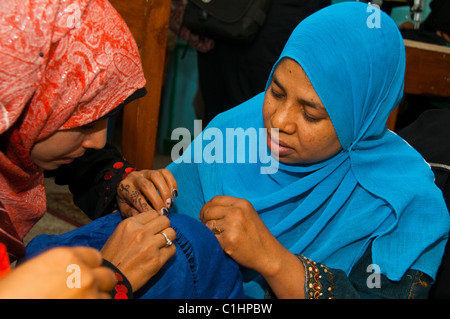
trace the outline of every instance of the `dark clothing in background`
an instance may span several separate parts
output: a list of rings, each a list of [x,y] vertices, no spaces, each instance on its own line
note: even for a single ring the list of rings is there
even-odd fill
[[[425,20],[423,25],[425,30],[431,32],[442,31],[450,35],[450,0],[431,0],[430,7],[431,11],[426,20]]]
[[[232,43],[215,39],[215,48],[206,53],[198,52],[199,85],[204,105],[203,123],[205,127],[216,115],[241,103],[264,91],[267,79],[273,66],[277,60],[292,31],[301,21],[313,13],[330,4],[331,0],[273,0],[265,23],[254,40],[248,44]]]
[[[431,166],[435,175],[435,183],[441,188],[449,210],[450,210],[450,113],[450,109],[434,109],[423,112],[414,122],[398,132],[398,134],[420,153]],[[445,251],[441,265],[437,274],[436,281],[431,290],[430,294],[430,298],[441,299],[446,299],[450,298],[450,242],[447,242]]]
[[[443,192],[448,206],[450,205],[450,109],[433,109],[422,112],[418,119],[397,133],[403,138],[422,155],[427,162],[431,164],[435,174],[436,182]]]

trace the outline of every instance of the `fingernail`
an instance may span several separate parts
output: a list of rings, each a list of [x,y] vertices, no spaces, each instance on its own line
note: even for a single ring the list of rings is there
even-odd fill
[[[169,209],[170,208],[173,206],[173,202],[171,198],[168,198],[166,201],[166,205]]]
[[[178,195],[178,193],[176,189],[174,189],[172,193],[173,197],[177,197]]]
[[[164,216],[167,216],[169,212],[168,211],[166,208],[162,208],[161,210],[161,214]]]

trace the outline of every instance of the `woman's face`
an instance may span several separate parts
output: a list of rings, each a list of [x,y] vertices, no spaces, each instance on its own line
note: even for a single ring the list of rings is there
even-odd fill
[[[88,148],[100,149],[104,147],[106,142],[107,119],[94,122],[84,126],[68,130],[58,131],[44,140],[37,142],[33,147],[31,151],[31,159],[37,166],[45,170],[52,170],[56,169],[62,165],[71,163],[74,159],[82,156]]]
[[[278,65],[273,75],[272,80],[265,95],[263,110],[264,125],[268,130],[268,145],[271,149],[273,155],[278,156],[281,162],[292,164],[301,163],[312,163],[321,161],[331,157],[342,149],[330,118],[320,99],[302,68],[297,62],[291,59],[283,59]],[[271,133],[272,127],[279,130],[278,138]]]

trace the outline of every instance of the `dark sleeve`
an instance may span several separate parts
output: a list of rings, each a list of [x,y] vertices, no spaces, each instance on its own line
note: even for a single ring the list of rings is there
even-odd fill
[[[95,219],[113,212],[117,209],[116,196],[116,187],[127,174],[134,170],[131,164],[124,160],[120,152],[112,144],[107,144],[104,149],[99,150],[91,149],[87,150],[85,154],[70,164],[62,166],[56,170],[46,172],[45,177],[55,177],[55,183],[59,185],[68,185],[73,197],[74,203],[82,210],[86,213],[89,218]]]
[[[378,273],[377,266],[372,264],[371,253],[371,246],[353,268],[348,277],[344,271],[336,269],[331,269],[323,265],[310,260],[303,256],[299,256],[305,267],[306,272],[305,289],[305,296],[309,299],[425,299],[428,297],[432,282],[431,278],[422,272],[414,270],[407,271],[400,281],[395,282],[390,280],[384,275]]]
[[[424,27],[426,31],[434,32],[439,30],[450,34],[450,1],[446,0],[431,0],[430,7],[431,11],[430,13],[424,22]]]

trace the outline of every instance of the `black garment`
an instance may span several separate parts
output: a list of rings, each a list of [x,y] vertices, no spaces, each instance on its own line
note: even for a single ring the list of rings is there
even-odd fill
[[[444,38],[437,35],[435,31],[443,31],[450,35],[450,1],[446,0],[431,0],[430,7],[431,10],[425,21],[421,25],[420,30],[408,29],[401,29],[402,36],[406,39],[423,42],[440,45],[447,45],[448,43]],[[393,8],[406,5],[410,7],[414,5],[414,0],[406,0],[402,2],[386,0],[382,2],[381,8],[383,11],[390,15]]]
[[[392,9],[400,6],[404,6],[408,5],[409,6],[413,5],[414,1],[414,0],[395,1],[388,0],[384,0],[381,5],[381,9],[389,15],[392,13]],[[368,1],[363,1],[366,2],[370,2]]]
[[[102,150],[91,149],[87,150],[85,154],[70,164],[64,165],[56,170],[45,172],[45,177],[54,177],[57,185],[68,185],[73,197],[74,202],[80,209],[84,211],[89,218],[95,219],[113,212],[117,209],[116,196],[117,191],[116,187],[126,175],[134,169],[130,163],[123,159],[119,151],[112,144],[107,144]]]
[[[414,122],[410,125],[399,131],[398,134],[417,150],[431,166],[435,175],[435,183],[441,188],[448,207],[450,211],[450,109],[436,109],[426,111]],[[443,259],[437,275],[436,282],[431,289],[430,298],[450,298],[450,242],[447,243]]]
[[[430,7],[431,11],[426,20],[425,20],[423,25],[425,30],[431,32],[442,31],[450,35],[450,0],[431,0]]]
[[[274,0],[271,5],[265,23],[253,41],[248,44],[234,43],[216,40],[214,49],[206,53],[198,53],[199,85],[204,105],[204,112],[203,123],[205,127],[216,115],[241,103],[264,91],[267,79],[274,64],[277,60],[292,31],[303,19],[322,8],[330,4],[330,0]]]
[[[398,135],[404,139],[422,155],[427,162],[431,164],[436,177],[436,184],[442,189],[448,205],[450,200],[450,172],[445,171],[444,166],[450,167],[450,109],[432,109],[422,113],[416,121],[399,131]],[[434,166],[435,163],[439,165]]]
[[[446,0],[432,0],[430,3],[430,12],[426,19],[422,25],[422,29],[426,31],[434,33],[439,30],[450,34],[450,1]],[[408,5],[409,7],[413,6],[414,2],[413,0],[407,0],[403,2],[393,1],[383,1],[383,3],[380,8],[388,14],[391,14],[392,8]]]
[[[436,34],[436,31],[441,31],[446,33],[450,35],[450,1],[446,0],[433,0],[430,4],[430,8],[431,10],[425,21],[421,25],[419,30],[409,29],[401,29],[402,36],[406,39],[428,43],[439,45],[448,45],[449,43],[442,37]],[[409,4],[412,5],[412,1],[409,1]]]
[[[419,30],[407,29],[400,30],[404,39],[417,41],[439,45],[449,45],[450,43],[442,37],[437,35],[436,31],[440,30],[450,35],[450,0],[432,0],[430,4],[431,11]],[[415,95],[407,94],[404,98],[400,107],[396,126],[396,130],[400,130],[410,124],[417,119],[420,114],[427,110],[432,109],[446,107],[450,107],[450,99],[447,97],[440,97],[421,95]]]

